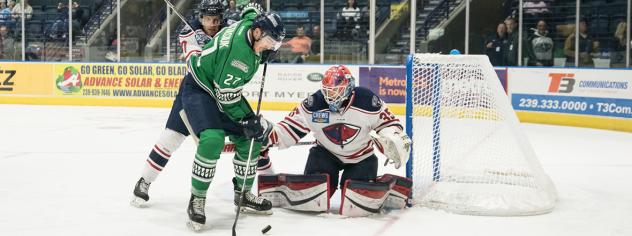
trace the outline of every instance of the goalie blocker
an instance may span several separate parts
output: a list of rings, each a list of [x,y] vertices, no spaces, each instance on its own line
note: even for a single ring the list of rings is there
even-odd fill
[[[309,212],[327,212],[330,206],[329,197],[331,191],[329,183],[329,176],[325,174],[297,175],[284,174],[276,175],[260,175],[258,181],[259,195],[271,201],[273,206],[293,210]],[[340,210],[341,215],[356,217],[367,216],[373,214],[378,214],[387,209],[402,209],[407,206],[407,203],[411,196],[412,181],[410,179],[389,174],[377,178],[375,182],[371,182],[354,180],[347,180],[342,190],[342,200]]]

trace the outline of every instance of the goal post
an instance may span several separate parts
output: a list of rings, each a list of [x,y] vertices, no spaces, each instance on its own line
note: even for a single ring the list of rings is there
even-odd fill
[[[461,214],[510,216],[515,215],[530,215],[547,213],[553,210],[557,197],[556,190],[550,179],[543,170],[526,137],[520,129],[517,117],[487,56],[481,55],[459,55],[416,54],[409,55],[406,67],[407,71],[406,96],[406,131],[413,141],[410,158],[406,168],[406,175],[413,180],[413,204]]]

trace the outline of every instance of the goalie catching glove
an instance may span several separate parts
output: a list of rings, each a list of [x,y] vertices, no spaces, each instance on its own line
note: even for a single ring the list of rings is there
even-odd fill
[[[406,163],[409,157],[410,153],[410,149],[412,141],[400,128],[394,126],[390,126],[383,129],[378,132],[377,135],[373,134],[373,136],[379,148],[395,167],[397,169],[401,167],[402,163]]]
[[[267,143],[267,137],[273,129],[274,124],[264,118],[260,115],[256,116],[251,116],[244,119],[240,122],[243,128],[244,135],[248,138],[254,138],[256,142],[261,142],[264,147]]]

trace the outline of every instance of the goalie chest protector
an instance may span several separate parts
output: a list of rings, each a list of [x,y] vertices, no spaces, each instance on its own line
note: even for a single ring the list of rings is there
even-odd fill
[[[356,87],[349,98],[341,107],[340,112],[331,112],[321,91],[315,93],[303,101],[300,107],[300,110],[296,110],[288,115],[285,120],[288,125],[292,127],[291,132],[300,133],[296,136],[302,137],[302,131],[312,131],[318,143],[332,153],[344,163],[357,163],[373,154],[373,140],[369,133],[373,130],[378,131],[386,127],[394,125],[401,127],[399,120],[389,111],[378,96],[368,89],[361,87]],[[301,130],[301,124],[307,125]]]

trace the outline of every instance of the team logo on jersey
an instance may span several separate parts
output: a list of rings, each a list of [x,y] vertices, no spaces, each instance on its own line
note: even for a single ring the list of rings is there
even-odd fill
[[[375,94],[372,99],[372,106],[377,108],[378,107],[382,106],[381,105],[381,101]]]
[[[65,93],[75,93],[80,91],[82,87],[81,75],[77,69],[71,66],[67,66],[69,67],[64,68],[63,74],[58,76],[55,83],[57,88]]]
[[[315,123],[329,123],[329,117],[330,113],[328,112],[314,112],[312,115],[312,122]]]
[[[345,145],[351,142],[359,135],[361,128],[357,126],[349,124],[343,123],[337,123],[325,127],[322,129],[326,137],[333,143],[339,145]]]
[[[231,67],[232,66],[244,72],[244,73],[248,73],[249,69],[249,67],[244,63],[238,60],[234,59],[233,59],[231,63]]]
[[[313,97],[315,96],[311,95],[309,97],[304,100],[304,105],[305,103],[306,107],[311,107],[313,105],[314,99]]]

